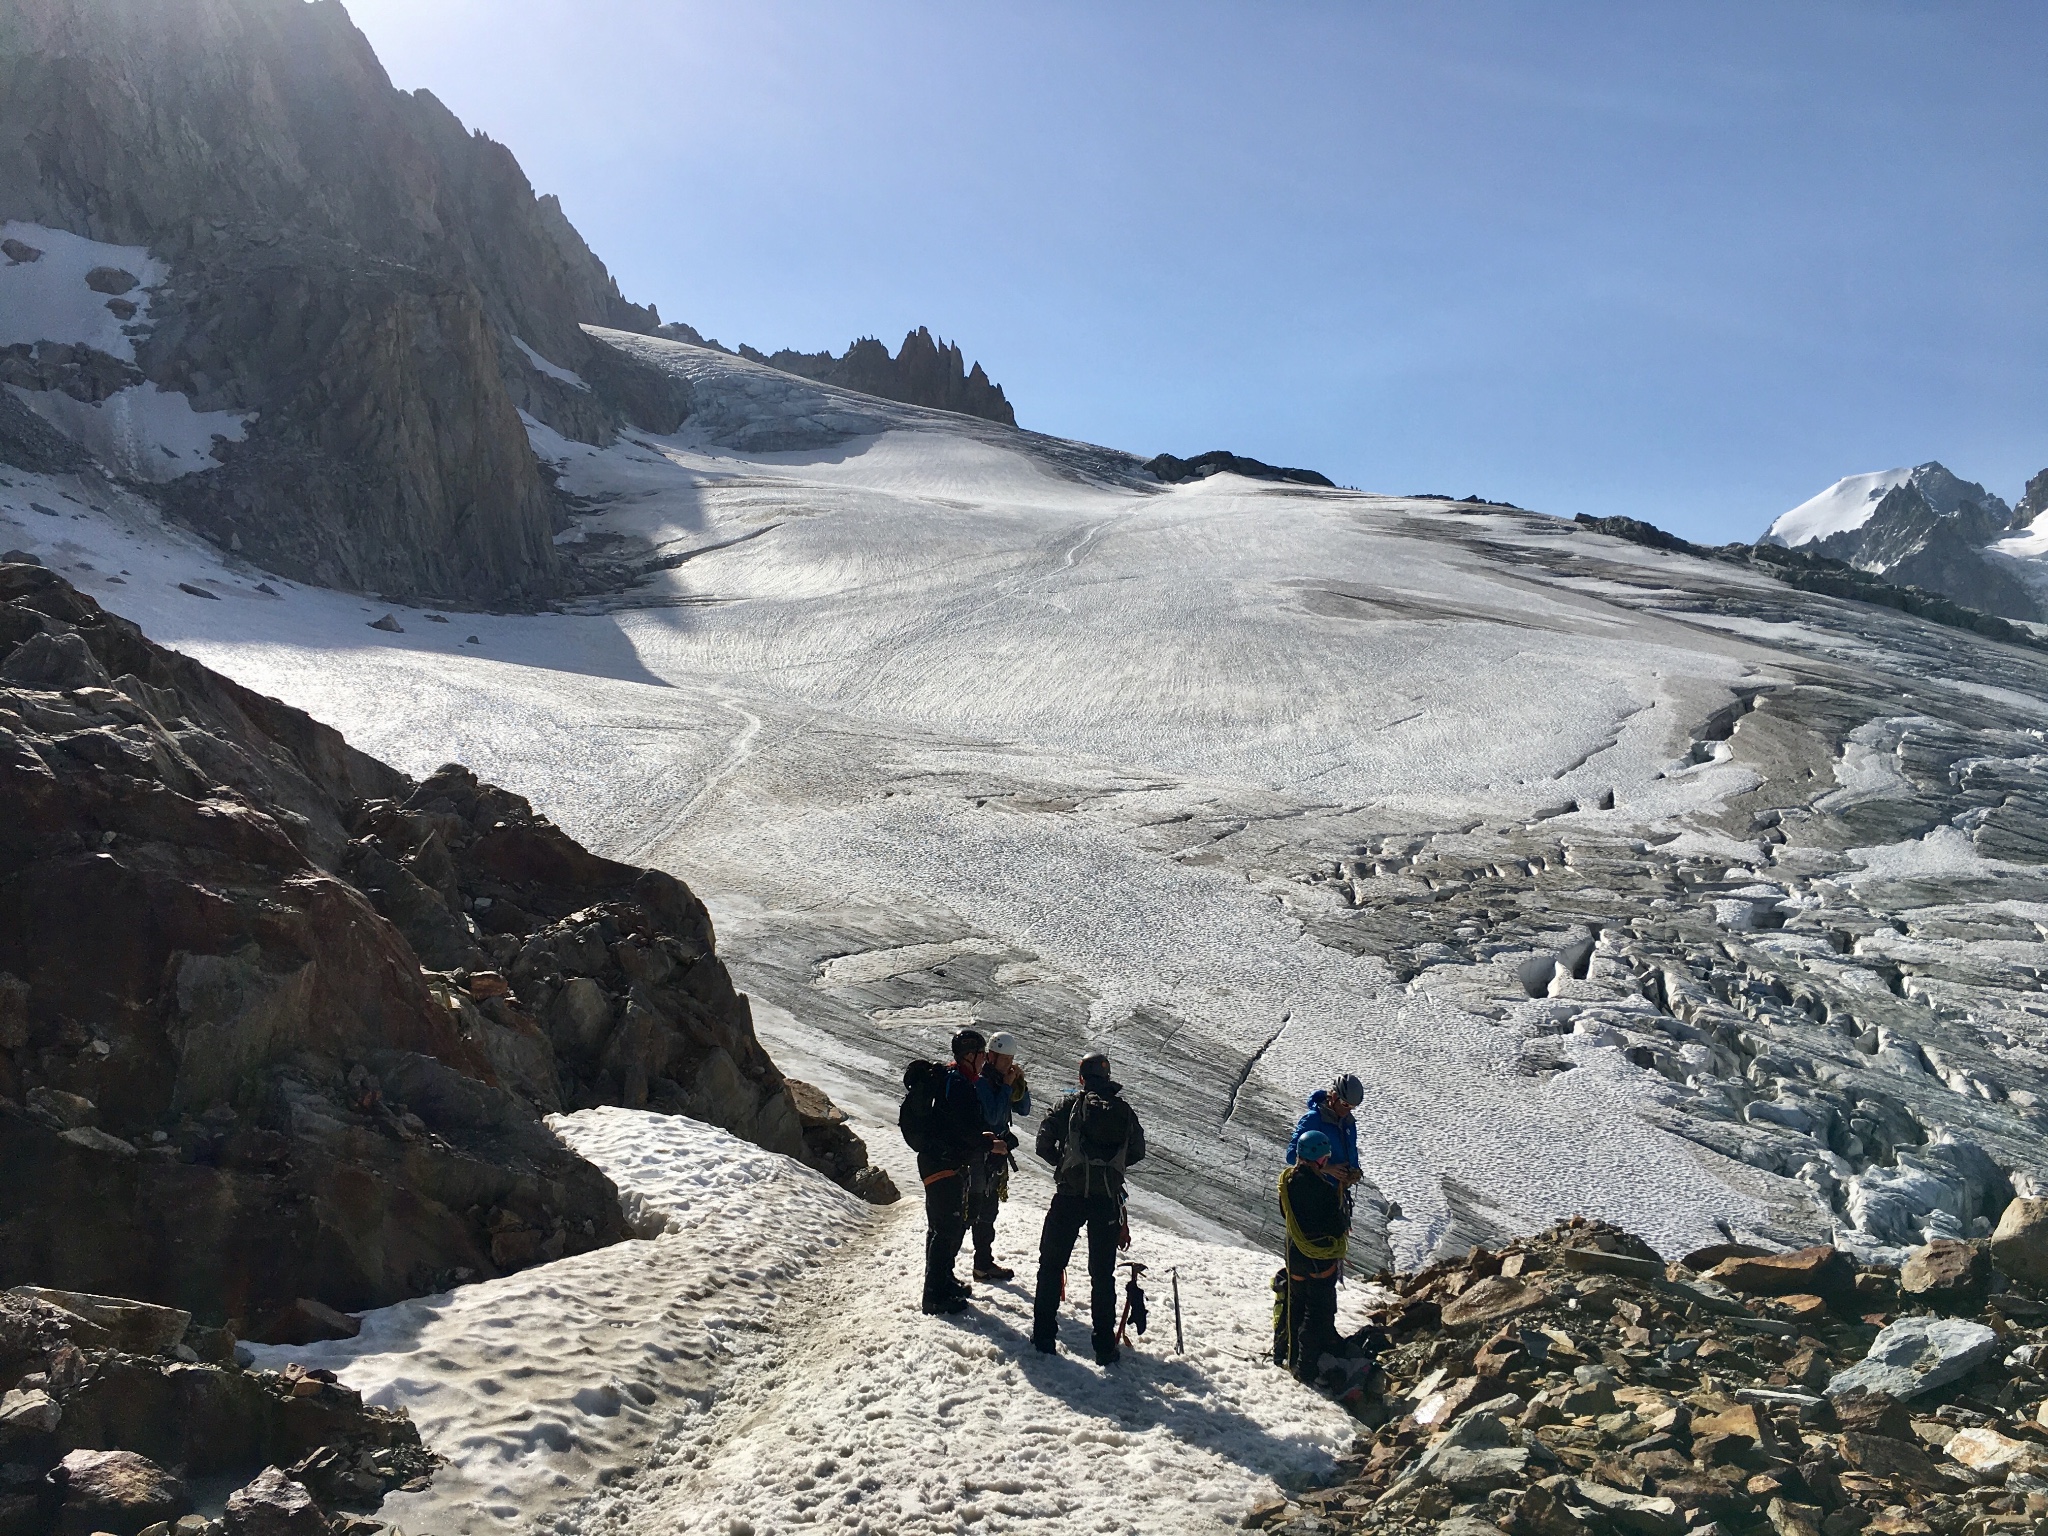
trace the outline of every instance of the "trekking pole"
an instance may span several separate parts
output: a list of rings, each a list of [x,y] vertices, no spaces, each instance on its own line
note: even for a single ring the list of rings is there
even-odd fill
[[[1172,1290],[1172,1298],[1175,1332],[1175,1353],[1184,1353],[1182,1319],[1178,1281],[1178,1271],[1176,1267],[1169,1271]]]

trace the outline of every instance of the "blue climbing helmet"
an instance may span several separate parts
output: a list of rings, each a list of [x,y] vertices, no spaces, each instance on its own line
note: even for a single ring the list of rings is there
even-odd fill
[[[1296,1144],[1297,1161],[1304,1163],[1320,1161],[1329,1158],[1334,1150],[1327,1135],[1319,1130],[1311,1129],[1301,1134]]]

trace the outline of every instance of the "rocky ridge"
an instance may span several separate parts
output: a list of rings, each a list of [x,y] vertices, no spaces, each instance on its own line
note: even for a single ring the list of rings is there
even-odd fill
[[[969,367],[958,344],[937,339],[922,325],[906,335],[894,358],[876,337],[859,337],[838,357],[828,351],[807,354],[786,348],[769,355],[742,343],[735,355],[799,376],[892,401],[956,412],[1015,427],[1015,413],[1001,386],[992,382],[978,361]],[[655,332],[670,339],[716,347],[687,325],[671,324]]]
[[[2048,1201],[2011,1204],[1989,1242],[1937,1241],[1911,1251],[1902,1266],[1863,1266],[1828,1245],[1786,1253],[1729,1243],[1668,1263],[1630,1233],[1581,1218],[1405,1276],[1377,1276],[1379,1307],[1323,1378],[1367,1424],[1337,1481],[1251,1510],[1242,1525],[1290,1533],[1431,1529],[1463,1536],[1554,1536],[1773,1533],[1777,1536],[1987,1536],[1991,1531],[2034,1532],[2048,1515],[2048,1245]]]
[[[1224,450],[1212,450],[1184,460],[1163,452],[1147,462],[1143,467],[1163,483],[1172,484],[1207,478],[1218,473],[1231,473],[1248,478],[1334,488],[1334,483],[1321,473],[1307,469],[1280,467]]]
[[[814,1161],[872,1199],[895,1197],[854,1141],[822,1131],[830,1105],[799,1105],[755,1038],[746,1000],[732,990],[703,907],[680,881],[593,857],[519,799],[451,765],[419,784],[356,751],[325,726],[159,647],[39,566],[0,563],[0,1152],[13,1176],[0,1194],[0,1280],[148,1299],[268,1340],[304,1333],[308,1302],[353,1311],[612,1242],[627,1235],[614,1186],[545,1128],[544,1114],[607,1102],[693,1115],[795,1157],[821,1137]]]

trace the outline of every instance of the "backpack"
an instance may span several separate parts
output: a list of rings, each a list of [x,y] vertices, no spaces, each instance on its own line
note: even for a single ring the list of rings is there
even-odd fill
[[[1064,1152],[1057,1172],[1060,1177],[1072,1172],[1083,1172],[1092,1186],[1092,1171],[1099,1169],[1121,1174],[1125,1168],[1132,1118],[1131,1109],[1118,1097],[1083,1088],[1077,1095],[1071,1108]]]
[[[904,1068],[903,1083],[906,1091],[899,1110],[899,1128],[907,1145],[915,1152],[922,1153],[940,1123],[947,1068],[944,1064],[922,1060],[913,1060]]]

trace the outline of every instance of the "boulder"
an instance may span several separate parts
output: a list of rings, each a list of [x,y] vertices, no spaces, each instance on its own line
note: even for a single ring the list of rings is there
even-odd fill
[[[1450,1447],[1431,1463],[1430,1477],[1463,1498],[1476,1497],[1519,1482],[1529,1462],[1530,1452],[1519,1445],[1483,1448]]]
[[[0,1443],[22,1435],[52,1433],[62,1419],[62,1406],[43,1389],[11,1390],[0,1396]]]
[[[1910,1253],[1899,1274],[1899,1289],[1905,1294],[1936,1305],[1970,1307],[1983,1298],[1989,1277],[1990,1259],[1981,1244],[1944,1239],[1936,1239]]]
[[[1677,1536],[1685,1527],[1677,1502],[1668,1497],[1652,1497],[1610,1487],[1588,1478],[1579,1478],[1573,1486],[1581,1501],[1608,1518],[1617,1529],[1636,1533],[1640,1536]]]
[[[1442,1308],[1442,1325],[1461,1332],[1497,1323],[1543,1304],[1549,1293],[1543,1287],[1516,1279],[1495,1275],[1478,1280]]]
[[[273,1465],[228,1497],[223,1516],[228,1536],[327,1536],[329,1523],[308,1489]]]
[[[1941,1448],[1948,1457],[1982,1475],[2001,1477],[2012,1471],[2024,1471],[2038,1476],[2048,1469],[2048,1449],[2037,1443],[2011,1438],[1987,1426],[1961,1429]]]
[[[1958,1319],[1915,1316],[1900,1319],[1880,1331],[1863,1360],[1834,1376],[1827,1384],[1826,1395],[1834,1398],[1857,1389],[1878,1392],[1903,1401],[1955,1381],[1992,1356],[1998,1348],[1997,1334],[1984,1324]]]
[[[2037,1287],[2048,1287],[2048,1199],[2021,1197],[2008,1202],[1990,1240],[1990,1259],[2002,1273],[2024,1284]]]
[[[1729,1257],[1712,1267],[1708,1277],[1731,1290],[1753,1295],[1811,1294],[1831,1298],[1854,1290],[1855,1268],[1848,1256],[1832,1246],[1822,1245],[1783,1254]]]
[[[144,1456],[125,1450],[74,1450],[64,1457],[55,1476],[64,1488],[58,1528],[60,1536],[88,1536],[95,1532],[108,1532],[115,1536],[134,1536],[148,1525],[177,1519],[191,1511],[192,1503],[186,1484]]]
[[[136,1355],[168,1354],[183,1343],[192,1317],[187,1311],[118,1298],[32,1286],[13,1287],[13,1294],[51,1305],[85,1320],[96,1331],[89,1341]]]
[[[1934,1461],[1920,1445],[1906,1439],[1848,1429],[1841,1436],[1842,1455],[1847,1464],[1874,1477],[1902,1479],[1923,1487],[1938,1477]]]
[[[353,1338],[362,1331],[359,1319],[312,1298],[301,1297],[262,1324],[261,1333],[267,1341],[279,1344],[301,1345],[324,1341]]]

